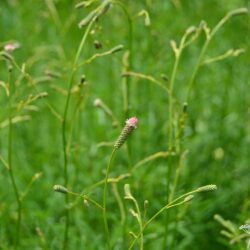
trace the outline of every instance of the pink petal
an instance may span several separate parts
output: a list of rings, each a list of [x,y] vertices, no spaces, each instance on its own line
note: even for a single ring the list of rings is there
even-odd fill
[[[128,119],[126,123],[130,125],[131,126],[136,127],[137,123],[138,123],[138,119],[135,117],[130,117],[132,118]]]

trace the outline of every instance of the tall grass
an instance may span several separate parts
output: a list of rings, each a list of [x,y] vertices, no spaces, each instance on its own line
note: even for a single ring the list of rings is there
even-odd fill
[[[189,3],[178,1],[146,2],[106,0],[102,1],[81,1],[76,6],[68,2],[47,0],[44,4],[33,3],[34,12],[30,12],[28,1],[21,4],[17,1],[1,3],[6,13],[15,13],[16,27],[0,7],[0,11],[11,32],[8,36],[4,26],[0,26],[4,37],[0,44],[1,66],[6,63],[12,67],[0,69],[2,76],[0,80],[0,102],[4,107],[0,115],[0,159],[4,168],[0,183],[1,192],[0,213],[1,224],[0,233],[0,248],[5,249],[17,248],[22,249],[60,249],[200,249],[201,244],[206,249],[239,249],[245,246],[243,241],[248,236],[240,231],[240,225],[247,223],[248,197],[248,187],[241,184],[247,180],[248,155],[246,150],[249,140],[247,133],[248,120],[244,121],[249,103],[246,89],[248,74],[244,65],[247,53],[247,39],[241,30],[248,30],[247,17],[234,17],[247,14],[248,10],[239,6],[236,2],[222,9],[215,4],[196,1]],[[126,126],[122,131],[122,125],[132,114],[139,118],[138,127],[130,138],[124,137]],[[10,53],[5,51],[4,46],[17,41],[21,44],[20,48]],[[10,181],[14,195],[3,188],[7,183],[4,178],[5,170],[9,172]],[[219,236],[220,226],[224,227],[222,235],[229,239],[229,243]],[[237,70],[237,80],[226,75]],[[214,8],[214,17],[206,12],[207,7]],[[235,92],[242,94],[242,99],[233,97]],[[16,225],[15,231],[8,226],[14,221]],[[29,183],[23,190],[19,188],[19,184]],[[216,190],[216,192],[197,195],[202,192]],[[222,207],[228,202],[232,210]],[[26,32],[35,34],[29,38],[25,36]],[[15,201],[15,211],[11,204],[12,197]],[[236,223],[230,223],[222,218],[229,218]],[[55,194],[50,193],[55,182],[54,190]],[[32,184],[39,179],[37,186]],[[229,198],[233,193],[235,200]],[[238,31],[236,36],[234,24]]]

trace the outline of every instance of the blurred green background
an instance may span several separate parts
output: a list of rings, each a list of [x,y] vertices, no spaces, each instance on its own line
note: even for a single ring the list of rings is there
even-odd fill
[[[62,115],[67,95],[59,93],[56,88],[67,89],[71,65],[84,30],[78,28],[77,24],[89,13],[91,9],[74,9],[77,1],[57,0],[40,0],[34,1],[0,0],[0,43],[1,49],[10,41],[18,42],[21,46],[12,54],[19,65],[26,64],[26,70],[36,82],[36,89],[24,78],[20,79],[20,73],[14,66],[12,82],[16,82],[14,100],[15,105],[38,91],[46,91],[48,95],[45,100],[41,99],[35,101],[36,111],[14,108],[15,115],[31,115],[31,120],[15,124],[13,128],[13,168],[19,190],[23,193],[35,173],[42,172],[42,176],[33,185],[23,202],[20,249],[59,249],[62,244],[64,224],[64,196],[53,192],[53,184],[63,184],[63,162],[61,132],[61,123],[51,112],[47,104],[51,105],[58,113]],[[230,19],[216,35],[209,47],[205,59],[225,53],[229,49],[243,48],[246,52],[238,56],[203,66],[199,70],[188,106],[188,119],[182,146],[189,151],[177,190],[178,195],[201,186],[212,183],[218,186],[218,191],[201,195],[184,209],[176,209],[170,214],[179,216],[180,220],[176,230],[170,224],[170,235],[175,235],[175,241],[169,249],[244,249],[245,242],[230,244],[220,233],[222,226],[213,219],[214,214],[219,214],[235,223],[237,229],[249,219],[250,207],[250,158],[249,154],[250,142],[250,104],[249,57],[250,23],[249,14]],[[111,147],[97,147],[100,142],[114,142],[121,131],[112,127],[112,121],[100,110],[93,106],[94,99],[100,98],[110,107],[122,126],[125,120],[123,102],[121,74],[123,70],[122,58],[129,45],[128,39],[129,29],[126,15],[115,4],[95,24],[81,55],[81,62],[96,53],[106,51],[121,43],[125,47],[123,51],[98,59],[78,69],[73,84],[78,85],[82,74],[86,75],[86,86],[82,89],[83,105],[74,120],[75,108],[79,96],[72,94],[68,119],[74,124],[71,140],[69,172],[69,188],[78,192],[104,178],[104,173],[111,151]],[[200,21],[205,20],[211,28],[228,12],[237,8],[250,6],[248,0],[208,0],[178,1],[128,0],[123,2],[133,19],[131,62],[131,71],[151,75],[160,80],[161,73],[170,76],[173,67],[174,56],[169,43],[173,38],[178,44],[188,26],[199,26]],[[167,150],[168,96],[157,86],[145,80],[130,78],[130,115],[139,117],[139,125],[129,142],[132,165],[154,153]],[[166,198],[166,175],[168,164],[167,159],[157,159],[139,168],[129,180],[124,180],[118,184],[119,194],[123,197],[123,185],[129,181],[132,190],[142,208],[145,198],[149,201],[148,213],[152,215],[163,206]],[[94,206],[86,207],[80,202],[70,210],[71,223],[69,241],[69,249],[104,249],[102,214]],[[1,164],[0,173],[0,249],[11,249],[15,240],[15,228],[17,208],[14,194],[6,169]],[[174,90],[178,100],[182,103],[193,68],[204,40],[202,35],[196,42],[186,49],[182,56]],[[128,249],[121,244],[122,236],[118,206],[110,191],[109,204],[109,214],[112,226],[112,240],[116,249]],[[146,232],[145,249],[163,249],[162,242],[164,231],[164,216],[160,216]],[[125,149],[121,149],[117,154],[110,176],[116,176],[128,172],[128,162]],[[3,88],[0,88],[0,124],[8,118],[8,99]],[[0,128],[0,153],[7,160],[8,127]],[[5,60],[0,60],[0,81],[8,83],[8,77]],[[127,210],[128,222],[126,232],[139,230],[136,223]],[[137,15],[143,9],[148,10],[152,25],[145,27],[143,18]],[[102,199],[102,188],[98,187],[90,195],[99,201]],[[97,51],[93,43],[96,39],[102,43],[102,48]],[[57,72],[60,77],[48,77],[49,72]],[[76,200],[72,196],[71,203]]]

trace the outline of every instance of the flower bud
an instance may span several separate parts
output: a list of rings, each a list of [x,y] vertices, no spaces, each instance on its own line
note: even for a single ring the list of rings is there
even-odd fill
[[[198,188],[196,191],[197,192],[203,192],[212,191],[217,189],[217,186],[213,184],[208,185],[204,186]]]
[[[66,194],[68,193],[68,189],[63,186],[59,185],[54,185],[53,190],[54,188],[54,191]]]

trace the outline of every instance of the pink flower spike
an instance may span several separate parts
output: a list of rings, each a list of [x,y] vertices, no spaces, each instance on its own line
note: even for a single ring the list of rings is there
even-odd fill
[[[116,150],[120,148],[125,142],[129,136],[133,131],[135,128],[136,130],[136,126],[138,122],[138,119],[136,117],[133,117],[129,118],[126,122],[124,127],[120,135],[114,145],[114,147]]]
[[[138,119],[135,117],[133,117],[129,119],[126,121],[126,124],[135,128],[137,127]]]

